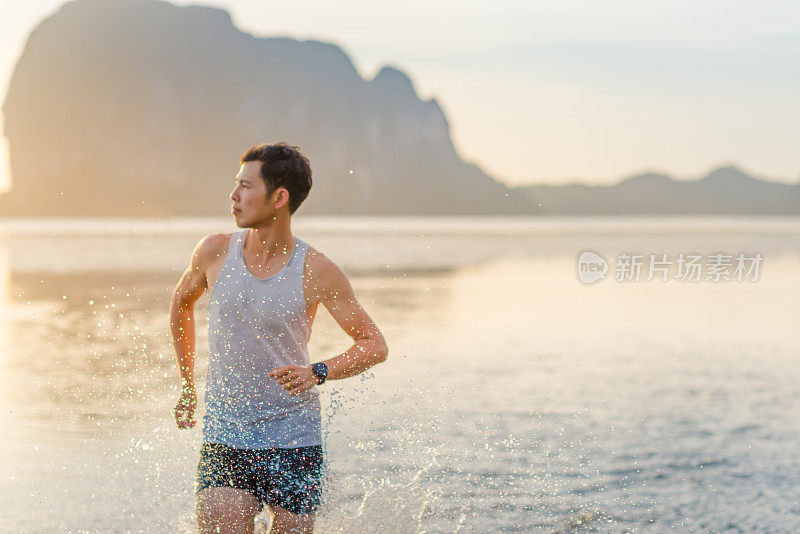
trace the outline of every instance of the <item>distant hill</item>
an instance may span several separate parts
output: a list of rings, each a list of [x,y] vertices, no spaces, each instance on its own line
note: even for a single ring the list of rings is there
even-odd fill
[[[787,184],[762,180],[749,176],[732,165],[715,169],[697,181],[677,181],[665,175],[649,173],[633,176],[611,186],[589,186],[581,184],[572,184],[561,186],[545,186],[541,185],[518,187],[517,191],[527,194],[531,202],[536,204],[541,214],[600,215],[606,214],[800,214],[800,184]]]
[[[227,215],[239,156],[254,143],[284,141],[297,145],[311,158],[314,185],[299,214],[434,214],[529,213],[535,211],[526,198],[459,157],[450,138],[448,121],[436,100],[421,101],[407,75],[387,65],[370,81],[361,77],[346,54],[334,44],[285,38],[257,38],[235,28],[227,11],[199,6],[182,7],[156,0],[75,0],[65,4],[32,31],[14,71],[3,107],[11,162],[12,190],[0,198],[0,216],[134,216]]]
[[[235,28],[227,11],[201,6],[180,7],[160,0],[75,0],[65,4],[32,31],[14,71],[3,107],[11,160],[12,191],[0,197],[0,216],[142,216],[227,215],[239,156],[246,148],[261,142],[285,141],[300,146],[312,162],[314,185],[299,214],[434,214],[800,214],[800,187],[756,179],[733,167],[721,167],[696,182],[677,181],[660,174],[642,174],[608,187],[583,185],[508,187],[459,157],[451,140],[448,121],[436,100],[421,101],[406,74],[386,65],[371,81],[362,78],[346,54],[334,44],[285,38],[257,38]]]

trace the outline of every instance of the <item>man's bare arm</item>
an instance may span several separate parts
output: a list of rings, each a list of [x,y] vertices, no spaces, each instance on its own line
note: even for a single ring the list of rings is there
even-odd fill
[[[388,346],[383,336],[373,321],[359,303],[355,295],[350,282],[345,274],[335,263],[326,259],[327,266],[322,272],[320,279],[320,288],[323,294],[321,302],[344,331],[354,340],[354,344],[344,353],[324,361],[328,369],[327,380],[341,379],[354,376],[383,361],[388,357]]]
[[[194,388],[194,359],[195,349],[194,304],[207,288],[206,269],[209,252],[209,236],[205,236],[198,243],[193,251],[189,266],[183,274],[172,295],[170,309],[170,324],[172,341],[177,357],[181,384],[181,388]]]

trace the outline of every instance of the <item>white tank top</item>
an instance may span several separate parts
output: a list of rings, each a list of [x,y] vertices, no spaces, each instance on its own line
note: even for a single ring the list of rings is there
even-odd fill
[[[203,418],[203,442],[223,443],[232,447],[249,449],[288,448],[322,444],[321,413],[318,386],[296,396],[290,395],[268,374],[272,369],[291,364],[310,365],[307,345],[311,331],[308,324],[303,286],[303,274],[307,244],[296,236],[289,262],[276,274],[264,279],[256,277],[246,269],[243,254],[244,241],[249,229],[242,229],[232,234],[225,262],[210,294],[208,314],[209,361],[205,394],[206,412]]]

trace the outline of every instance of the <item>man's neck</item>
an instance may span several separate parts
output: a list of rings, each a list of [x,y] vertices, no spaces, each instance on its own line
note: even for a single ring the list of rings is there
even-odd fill
[[[277,224],[277,220],[275,223],[247,229],[249,230],[245,242],[245,247],[249,255],[266,260],[278,256],[283,256],[291,253],[294,245],[294,238],[289,224]]]

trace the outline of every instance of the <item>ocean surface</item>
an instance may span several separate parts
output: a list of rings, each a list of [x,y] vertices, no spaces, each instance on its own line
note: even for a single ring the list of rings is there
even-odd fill
[[[390,343],[389,359],[357,377],[329,382],[321,388],[328,476],[316,533],[541,532],[545,533],[800,532],[800,219],[782,217],[715,217],[517,218],[499,217],[353,218],[297,216],[292,231],[338,263],[348,275],[363,306]],[[200,404],[195,428],[181,432],[171,418],[179,383],[168,318],[170,295],[202,235],[236,230],[231,218],[145,220],[111,219],[0,220],[0,532],[86,532],[187,533],[195,531],[193,484],[199,455],[207,359],[206,292],[198,303],[196,379]],[[309,347],[313,362],[344,352],[352,342],[320,306]],[[712,255],[762,257],[748,279],[713,279]],[[578,258],[586,249],[607,261],[607,276],[589,285],[579,277]],[[627,257],[675,261],[648,282],[646,261],[639,280],[622,273]],[[691,254],[709,261],[699,281],[681,279],[677,262]],[[257,518],[259,533],[269,522],[266,513]]]

